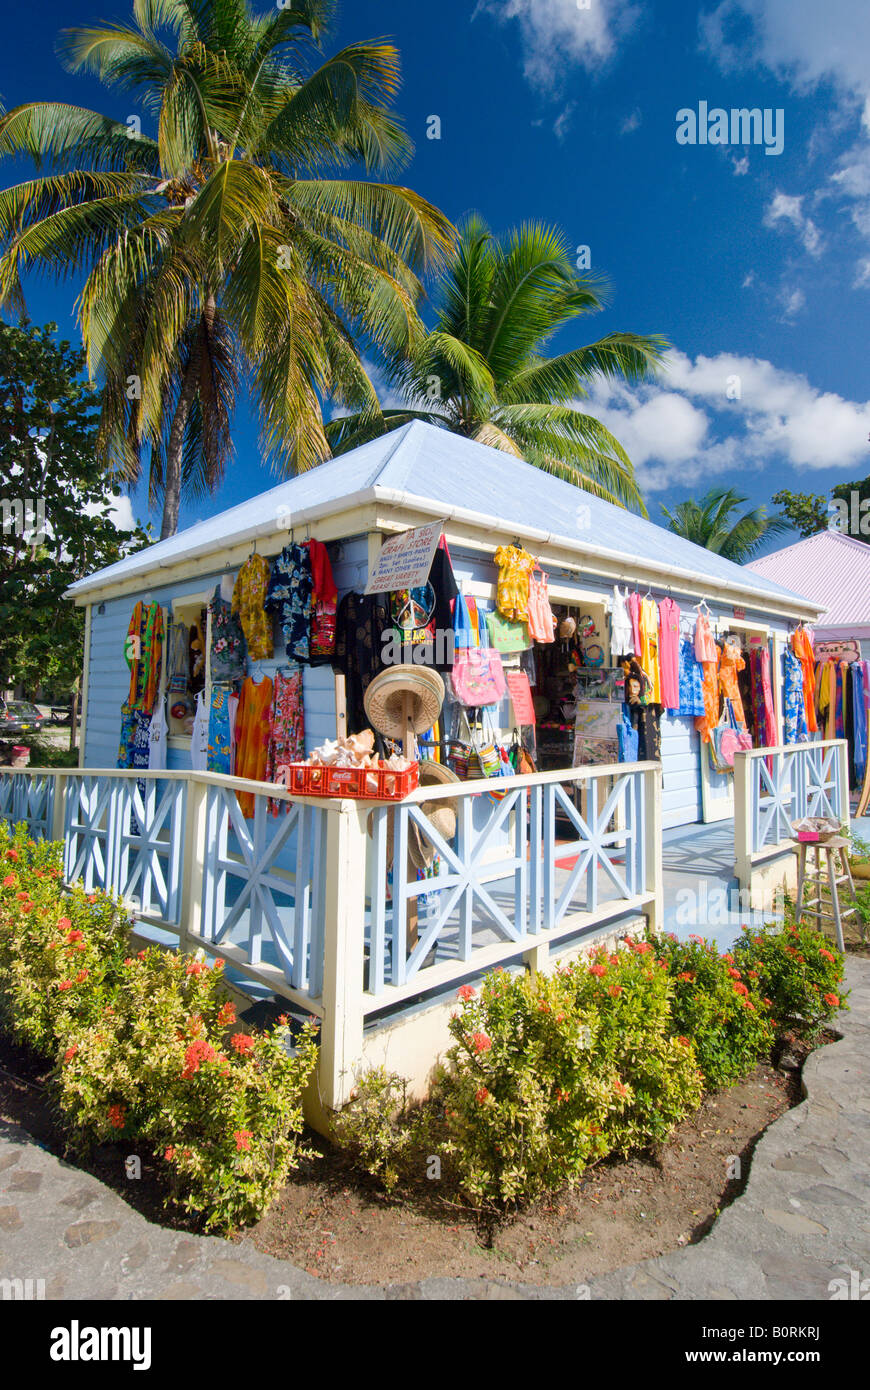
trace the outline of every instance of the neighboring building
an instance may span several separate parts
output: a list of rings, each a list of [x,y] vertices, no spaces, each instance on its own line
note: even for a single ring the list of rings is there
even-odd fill
[[[828,529],[751,562],[745,567],[761,577],[805,595],[823,611],[814,631],[816,643],[855,643],[861,659],[870,659],[870,546],[836,529]]]
[[[705,599],[719,632],[739,632],[747,643],[769,645],[777,714],[781,722],[781,652],[798,621],[814,623],[829,596],[802,597],[792,590],[805,587],[805,565],[787,581],[764,572],[747,570],[640,517],[594,497],[503,452],[416,421],[131,556],[75,584],[68,595],[87,612],[86,670],[83,700],[82,767],[110,768],[116,765],[121,708],[129,684],[123,646],[134,602],[158,600],[175,620],[189,621],[208,601],[227,570],[237,571],[255,544],[264,555],[276,556],[288,540],[314,536],[329,545],[339,595],[365,586],[369,565],[387,535],[442,518],[460,589],[485,603],[495,600],[495,549],[516,539],[535,555],[549,575],[552,601],[593,617],[606,650],[609,631],[608,612],[614,583],[660,600],[672,596],[692,623],[696,604]],[[671,826],[725,818],[733,809],[732,779],[713,773],[691,718],[668,714],[662,717],[663,825]],[[304,669],[305,734],[309,750],[336,733],[335,689],[329,666]],[[189,768],[189,737],[170,737],[169,768]],[[258,664],[267,675],[285,659],[277,630],[275,660]],[[870,570],[870,550],[859,545],[861,554]]]

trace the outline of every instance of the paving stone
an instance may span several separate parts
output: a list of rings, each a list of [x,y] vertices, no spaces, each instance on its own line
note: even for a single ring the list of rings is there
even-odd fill
[[[66,1245],[72,1249],[78,1248],[98,1242],[111,1236],[121,1229],[121,1222],[117,1220],[88,1220],[71,1225],[65,1230],[63,1238]]]
[[[18,1169],[7,1185],[10,1190],[29,1192],[35,1192],[40,1188],[42,1181],[42,1174],[36,1171]]]
[[[789,1233],[798,1235],[805,1234],[827,1234],[827,1228],[794,1211],[789,1211],[771,1208],[763,1209],[764,1218]]]
[[[15,1206],[9,1205],[0,1207],[0,1229],[11,1231],[20,1228],[23,1224],[18,1208]]]

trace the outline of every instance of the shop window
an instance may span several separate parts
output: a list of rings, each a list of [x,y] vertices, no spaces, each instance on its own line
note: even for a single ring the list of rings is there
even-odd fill
[[[208,662],[210,618],[208,608],[210,592],[184,596],[173,600],[167,635],[164,684],[170,739],[189,747],[197,696],[208,684]]]

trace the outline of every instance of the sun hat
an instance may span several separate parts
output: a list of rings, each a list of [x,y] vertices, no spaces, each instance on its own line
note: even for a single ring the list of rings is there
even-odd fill
[[[414,733],[423,733],[434,725],[440,713],[445,695],[444,683],[439,673],[431,669],[415,665],[398,665],[382,672],[371,681],[364,694],[364,708],[369,721],[382,734],[393,739],[405,739],[407,732],[405,721],[407,708]]]
[[[420,809],[441,837],[449,842],[456,833],[458,814],[458,798],[446,799],[421,803]],[[422,832],[417,823],[409,817],[408,822],[408,859],[415,868],[424,869],[430,867],[435,858],[436,847]],[[448,767],[430,760],[420,762],[419,783],[421,787],[456,783],[461,785],[461,779]],[[395,812],[391,810],[387,819],[387,841],[386,852],[388,865],[393,862]],[[372,820],[369,816],[368,833],[372,834]]]

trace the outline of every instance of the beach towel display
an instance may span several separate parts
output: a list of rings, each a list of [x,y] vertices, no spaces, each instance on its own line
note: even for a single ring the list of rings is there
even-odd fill
[[[310,632],[313,596],[313,579],[310,555],[305,545],[289,542],[273,563],[265,600],[265,609],[277,617],[283,632],[287,659],[299,662],[308,662],[310,652]]]
[[[255,551],[242,566],[238,574],[233,591],[231,607],[233,613],[238,615],[246,641],[248,654],[251,661],[270,660],[273,656],[272,622],[264,607],[265,599],[270,577],[270,566],[266,558]]]

